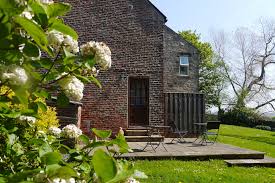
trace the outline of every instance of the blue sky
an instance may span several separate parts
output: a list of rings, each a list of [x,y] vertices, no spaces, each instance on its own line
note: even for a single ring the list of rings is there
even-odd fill
[[[247,27],[251,26],[256,23],[259,18],[275,18],[275,0],[150,0],[157,7],[166,15],[168,20],[167,25],[176,31],[183,30],[189,30],[187,29],[197,30],[205,41],[209,40],[209,33],[211,29],[221,30],[222,29],[227,32],[231,32],[238,27],[243,26]]]

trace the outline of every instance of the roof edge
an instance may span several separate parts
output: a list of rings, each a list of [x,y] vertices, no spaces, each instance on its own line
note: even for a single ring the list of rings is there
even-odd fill
[[[167,18],[155,5],[149,0],[146,1],[159,13],[164,17],[165,21],[166,22],[167,22]]]
[[[192,47],[198,51],[199,51],[197,47],[193,45],[193,44],[182,37],[176,32],[168,26],[166,25],[164,26],[165,28],[166,29],[171,32],[172,32],[178,36],[179,38],[187,43]]]

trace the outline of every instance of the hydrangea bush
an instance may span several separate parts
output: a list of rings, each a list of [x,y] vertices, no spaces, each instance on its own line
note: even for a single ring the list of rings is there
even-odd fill
[[[57,93],[57,105],[66,106],[70,100],[80,101],[83,97],[84,84],[93,83],[100,87],[100,83],[96,78],[99,71],[109,69],[111,65],[111,51],[106,44],[91,41],[82,45],[78,45],[78,35],[70,26],[66,25],[61,17],[70,11],[71,7],[68,3],[55,2],[51,0],[0,0],[0,7],[0,122],[0,182],[40,182],[59,183],[90,182],[136,182],[136,176],[141,177],[142,173],[134,171],[132,163],[122,160],[116,160],[112,157],[120,153],[125,153],[129,151],[129,147],[126,142],[123,134],[119,133],[115,139],[110,140],[111,131],[92,130],[95,136],[99,137],[100,141],[90,139],[83,134],[81,130],[74,125],[68,125],[61,129],[56,126],[50,126],[42,131],[36,126],[37,121],[41,120],[39,111],[46,112],[48,108],[45,101],[51,98],[51,93]],[[66,145],[69,140],[74,142],[72,146]]]

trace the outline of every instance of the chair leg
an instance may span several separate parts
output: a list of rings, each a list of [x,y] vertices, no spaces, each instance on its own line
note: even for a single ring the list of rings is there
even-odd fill
[[[174,143],[172,142],[176,139],[174,138],[173,138],[170,143]]]
[[[166,151],[167,153],[168,151],[165,146],[163,142],[161,143],[163,147]]]

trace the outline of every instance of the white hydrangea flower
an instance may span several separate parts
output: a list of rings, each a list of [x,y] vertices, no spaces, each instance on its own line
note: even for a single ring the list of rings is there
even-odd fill
[[[75,54],[76,53],[80,52],[79,51],[78,41],[73,39],[71,36],[66,36],[63,43],[68,50],[69,51]]]
[[[55,2],[52,0],[40,0],[41,3],[46,4],[51,4]]]
[[[20,16],[21,16],[30,20],[34,17],[33,16],[29,11],[23,11]]]
[[[141,183],[135,179],[131,177],[132,178],[130,178],[124,183]]]
[[[19,117],[19,120],[22,122],[29,122],[33,124],[36,122],[36,118],[35,118],[31,116],[25,116],[23,115]]]
[[[111,58],[111,51],[110,49],[105,43],[101,42],[97,42],[91,41],[81,46],[81,51],[82,55],[87,56],[94,56],[97,64],[101,67],[102,70],[106,70],[110,68],[112,63]]]
[[[56,178],[52,180],[52,183],[76,183],[76,180],[73,178],[68,179],[66,180],[67,179]]]
[[[23,85],[27,82],[28,78],[28,77],[24,69],[20,67],[15,65],[11,65],[4,69],[3,73],[2,73],[1,77],[3,81],[7,81],[7,79],[9,83],[13,85]]]
[[[81,134],[82,136],[82,131],[76,126],[73,124],[71,124],[66,126],[62,129],[62,133],[65,137],[72,138],[76,138],[80,136]]]
[[[60,136],[61,132],[61,129],[56,127],[50,127],[49,129],[49,133],[55,136]]]
[[[27,5],[27,1],[25,0],[15,0],[15,3],[19,6],[23,6]]]
[[[73,178],[71,178],[66,182],[71,183],[76,183],[75,179]]]
[[[74,76],[68,75],[70,76],[68,76],[64,78],[59,81],[59,84],[66,95],[67,96],[71,99],[74,100],[79,101],[83,98],[84,84],[78,79]],[[62,75],[66,74],[67,73],[63,73]]]
[[[49,45],[53,47],[51,48],[53,48],[58,51],[64,40],[64,36],[61,32],[54,30],[53,30],[49,32],[47,37],[48,39]]]
[[[97,77],[100,71],[101,70],[96,69],[96,67],[94,67],[91,69],[91,73],[90,74],[95,77]]]

